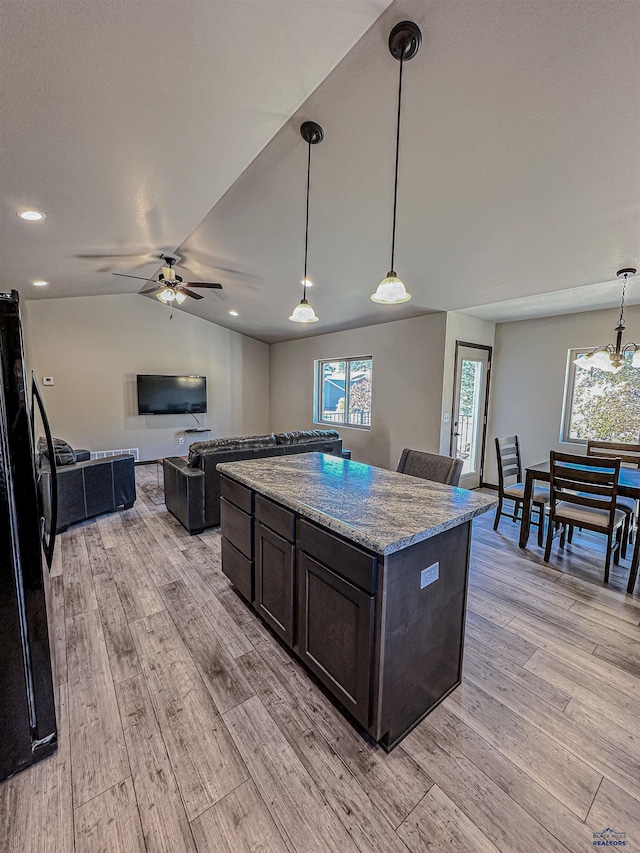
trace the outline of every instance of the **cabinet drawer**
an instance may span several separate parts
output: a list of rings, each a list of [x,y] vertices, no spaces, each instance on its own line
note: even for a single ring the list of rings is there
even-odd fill
[[[221,498],[220,505],[221,529],[222,536],[228,540],[249,559],[253,559],[253,528],[252,517],[224,498]]]
[[[222,571],[227,576],[242,595],[249,601],[253,601],[254,579],[253,563],[246,557],[228,540],[222,536],[222,545],[221,549],[222,557]]]
[[[298,545],[301,550],[318,560],[329,568],[367,592],[375,593],[376,583],[377,558],[318,527],[300,519],[298,525]]]
[[[263,524],[289,541],[295,541],[295,515],[291,511],[268,499],[257,493],[255,500],[255,518]]]
[[[253,512],[253,492],[248,488],[222,475],[220,479],[221,485],[221,496],[241,509],[250,514]]]

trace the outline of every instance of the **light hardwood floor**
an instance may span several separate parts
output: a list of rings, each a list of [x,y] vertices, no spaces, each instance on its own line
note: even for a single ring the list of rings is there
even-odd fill
[[[595,537],[580,536],[547,566],[533,540],[525,553],[516,548],[518,526],[505,518],[496,534],[487,516],[475,522],[463,684],[389,755],[366,742],[240,600],[220,571],[220,537],[216,529],[191,538],[165,510],[154,467],[137,468],[138,499],[133,509],[79,525],[60,537],[52,581],[58,692],[60,747],[56,755],[0,786],[0,850],[15,853],[91,853],[153,851],[215,853],[250,851],[398,853],[402,851],[583,851],[592,846],[593,833],[609,828],[626,833],[627,850],[640,846],[640,595],[624,595],[628,563],[613,571],[610,588],[602,587],[602,555]]]

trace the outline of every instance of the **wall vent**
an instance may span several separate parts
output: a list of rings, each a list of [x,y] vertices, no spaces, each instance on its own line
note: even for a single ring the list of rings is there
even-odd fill
[[[137,463],[139,460],[139,448],[127,448],[123,449],[91,451],[90,456],[91,459],[99,459],[124,454],[133,455]]]

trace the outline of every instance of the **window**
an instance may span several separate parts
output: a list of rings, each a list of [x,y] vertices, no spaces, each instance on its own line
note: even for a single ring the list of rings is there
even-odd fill
[[[370,429],[371,423],[372,357],[362,357],[316,361],[315,423],[320,423]]]
[[[594,368],[588,370],[576,367],[572,361],[579,355],[592,350],[586,349],[569,349],[561,441],[584,444],[590,439],[630,443],[637,443],[640,439],[640,370],[631,366],[632,353],[628,355],[623,368],[617,375]]]

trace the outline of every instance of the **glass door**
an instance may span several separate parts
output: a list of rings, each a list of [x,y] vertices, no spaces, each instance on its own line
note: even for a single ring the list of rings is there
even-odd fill
[[[452,432],[451,441],[451,455],[464,461],[459,485],[464,488],[471,489],[479,487],[481,483],[485,438],[490,365],[491,361],[491,347],[464,343],[457,341],[456,346],[456,355],[454,385]]]

